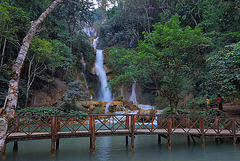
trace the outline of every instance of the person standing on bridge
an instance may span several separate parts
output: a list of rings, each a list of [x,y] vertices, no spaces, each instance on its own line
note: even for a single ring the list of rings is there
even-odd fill
[[[220,94],[216,95],[218,96],[218,108],[219,110],[223,110],[222,103],[223,100]]]
[[[207,110],[210,109],[210,100],[208,96],[206,97],[207,109]]]

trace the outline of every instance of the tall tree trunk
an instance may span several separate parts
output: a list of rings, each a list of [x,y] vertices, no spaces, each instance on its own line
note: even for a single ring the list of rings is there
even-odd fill
[[[171,112],[173,115],[174,104],[173,106],[173,102],[170,98],[169,102],[170,100],[170,106]]]
[[[7,97],[7,101],[5,107],[3,107],[4,112],[1,116],[0,121],[0,147],[1,153],[4,152],[5,148],[5,142],[7,129],[9,120],[14,117],[18,99],[19,86],[20,76],[23,64],[31,42],[37,30],[42,23],[47,17],[59,4],[63,2],[63,0],[55,0],[40,16],[37,20],[33,21],[32,21],[30,30],[29,31],[25,38],[23,39],[23,43],[19,52],[15,63],[13,67],[12,77],[9,83],[9,88]]]
[[[7,41],[7,39],[5,37],[4,42],[2,53],[1,64],[0,66],[2,67],[3,66],[3,62],[4,58],[6,45]]]
[[[26,108],[28,103],[29,94],[30,86],[31,78],[31,74],[32,62],[34,58],[34,55],[33,58],[30,60],[29,60],[28,75],[27,85],[26,92],[25,103],[24,107]]]
[[[179,114],[177,112],[178,102],[174,101],[176,102],[174,102],[175,114]]]

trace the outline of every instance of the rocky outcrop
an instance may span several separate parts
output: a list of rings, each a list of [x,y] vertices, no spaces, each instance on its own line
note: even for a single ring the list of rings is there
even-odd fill
[[[154,109],[151,109],[147,110],[139,109],[138,113],[136,114],[142,114],[138,116],[138,119],[145,122],[151,122],[152,120],[153,118],[154,120],[154,117],[148,116],[143,116],[146,115],[152,114],[152,115],[157,113],[158,112]]]
[[[122,103],[125,108],[130,110],[131,111],[138,110],[139,109],[137,105],[133,104],[133,103],[126,100],[121,100]]]
[[[76,102],[76,106],[79,107],[87,113],[90,114],[92,113],[97,114],[104,114],[105,112],[110,113],[115,113],[117,111],[131,111],[138,110],[138,109],[137,105],[134,104],[125,100],[120,100],[122,101],[103,102],[105,101],[80,101]],[[108,108],[106,111],[106,107]]]
[[[29,105],[31,107],[37,107],[48,106],[52,106],[60,103],[62,96],[67,90],[68,89],[66,83],[58,80],[54,80],[53,82],[49,83],[49,85],[40,90],[35,90],[32,97],[31,98]]]

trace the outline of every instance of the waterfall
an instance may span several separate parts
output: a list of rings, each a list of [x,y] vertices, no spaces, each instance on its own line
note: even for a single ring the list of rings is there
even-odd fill
[[[108,102],[106,105],[105,109],[105,113],[106,115],[109,111],[109,108],[111,104],[111,102]]]
[[[89,37],[97,35],[97,32],[95,28],[87,25],[83,28],[83,30]]]
[[[101,50],[96,49],[97,43],[98,42],[98,38],[95,38],[93,42],[93,46],[96,50],[96,61],[95,65],[96,69],[96,72],[99,78],[100,82],[100,87],[97,100],[109,102],[113,101],[112,100],[112,95],[110,89],[109,90],[108,85],[106,73],[104,69],[104,62],[103,51]]]
[[[86,79],[86,64],[84,60],[83,54],[81,54],[81,58],[82,56],[81,61],[83,72],[82,72],[84,79],[87,90],[88,88],[88,87]]]
[[[132,86],[132,93],[129,99],[129,101],[135,103],[133,104],[138,104],[136,96],[135,87],[136,89],[136,82],[134,82]]]

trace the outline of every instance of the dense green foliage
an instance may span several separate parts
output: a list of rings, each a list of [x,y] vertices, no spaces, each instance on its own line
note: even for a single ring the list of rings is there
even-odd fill
[[[222,93],[227,96],[231,96],[236,97],[239,95],[240,87],[240,42],[238,42],[238,43],[230,45],[225,46],[225,47],[216,53],[213,54],[209,56],[208,60],[207,60],[210,67],[209,73],[206,78],[205,84],[206,88],[206,91],[210,92],[213,91],[217,91],[220,93]]]
[[[79,101],[87,99],[89,97],[89,93],[83,91],[83,87],[82,82],[78,81],[74,81],[76,82],[72,82],[68,84],[68,89],[69,89],[68,91],[64,93],[63,97],[63,101],[73,103],[75,103],[75,101]]]
[[[62,98],[63,102],[60,106],[62,107],[63,111],[68,112],[70,112],[72,110],[76,110],[79,108],[75,106],[77,101],[81,101],[85,100],[89,98],[89,92],[84,90],[82,83],[83,82],[77,81],[76,81],[68,84],[68,91],[63,94]]]
[[[69,83],[78,80],[83,81],[81,60],[84,59],[86,63],[87,80],[92,94],[96,91],[97,78],[91,72],[95,59],[94,51],[89,42],[89,38],[82,30],[86,23],[93,24],[97,29],[101,23],[99,45],[103,48],[112,48],[107,56],[109,67],[114,70],[110,73],[112,86],[119,87],[124,84],[131,84],[135,82],[141,86],[143,94],[142,103],[148,102],[163,107],[169,106],[172,112],[180,106],[193,106],[203,104],[207,95],[215,102],[217,93],[223,95],[225,101],[239,99],[240,91],[240,61],[239,57],[240,51],[240,5],[239,0],[98,0],[100,7],[93,12],[91,2],[82,0],[65,0],[44,22],[39,29],[32,43],[25,61],[21,77],[20,88],[19,107],[26,106],[31,96],[31,90],[40,90],[56,79]],[[0,7],[0,97],[0,105],[4,104],[9,79],[11,75],[11,70],[23,39],[29,29],[31,21],[35,20],[52,2],[48,0],[1,0]],[[88,95],[84,85],[77,83],[70,84],[69,89],[63,97],[65,103],[63,112],[75,110],[74,101],[86,99]],[[117,5],[107,11],[107,1]]]
[[[185,110],[187,109],[177,109],[177,114],[184,115],[189,115],[187,114],[198,116],[203,116],[207,117],[210,116],[215,117],[213,116],[218,117],[224,116],[226,115],[222,112],[218,110],[214,109],[212,109],[204,111],[187,110]],[[165,108],[165,109],[162,114],[165,115],[167,115],[172,114],[171,109],[172,108],[169,107]]]
[[[187,88],[191,85],[193,79],[198,75],[199,67],[204,62],[203,57],[204,50],[208,44],[208,39],[204,37],[202,31],[198,28],[192,29],[188,26],[183,28],[178,25],[180,25],[179,16],[175,15],[173,18],[164,24],[158,23],[154,25],[154,31],[145,35],[144,41],[140,42],[136,50],[116,50],[110,51],[110,61],[114,69],[120,67],[124,61],[125,65],[121,69],[121,76],[116,78],[118,83],[121,79],[125,80],[133,79],[141,83],[146,87],[152,90],[159,92],[161,96],[165,97],[169,100],[171,108],[175,107],[176,108],[181,98],[181,94],[185,92],[189,92]]]
[[[239,50],[240,32],[239,28],[240,24],[240,3],[236,0],[226,0],[222,1],[216,0],[180,0],[182,1],[148,0],[124,0],[124,3],[115,7],[108,11],[109,19],[102,25],[100,37],[100,44],[105,47],[115,47],[110,52],[109,64],[114,70],[114,78],[111,82],[112,85],[133,83],[131,82],[135,81],[142,86],[145,99],[150,99],[152,104],[157,104],[161,107],[168,102],[172,108],[178,105],[185,106],[189,103],[192,104],[200,104],[205,101],[207,95],[211,97],[211,100],[215,100],[216,95],[220,93],[226,98],[225,101],[229,99],[239,99]]]
[[[89,73],[94,62],[94,54],[93,49],[86,34],[82,30],[85,24],[91,21],[93,13],[90,9],[93,5],[89,1],[77,0],[67,0],[53,11],[41,26],[32,42],[26,59],[24,65],[21,76],[19,106],[27,106],[29,98],[31,97],[32,89],[40,89],[44,86],[48,86],[55,79],[59,79],[68,83],[77,79],[77,76],[73,74],[75,70],[80,71],[82,67],[79,65],[83,56],[87,65],[87,73]],[[29,0],[31,1],[23,0],[2,0],[0,4],[0,45],[1,57],[0,72],[1,72],[0,79],[1,88],[0,91],[0,102],[1,106],[4,104],[5,98],[8,88],[8,83],[11,72],[11,68],[15,60],[24,37],[28,31],[32,20],[36,20],[45,9],[50,5],[52,1],[44,0]],[[86,76],[92,78],[91,73]]]
[[[115,46],[128,47],[132,48],[136,46],[143,37],[142,31],[149,33],[154,30],[152,25],[158,22],[167,22],[173,15],[178,14],[181,18],[181,26],[189,26],[193,28],[197,26],[201,27],[208,37],[211,37],[213,42],[212,47],[221,47],[228,43],[235,43],[240,40],[239,28],[240,20],[239,0],[167,0],[123,0],[123,3],[118,1],[118,7],[115,7],[108,11],[109,18],[102,26],[100,37],[100,44],[103,46]]]
[[[20,116],[43,116],[60,115],[85,115],[86,113],[80,109],[76,110],[71,110],[67,112],[65,112],[62,108],[58,107],[27,107],[29,108],[25,108],[23,109],[17,110],[17,115]]]

